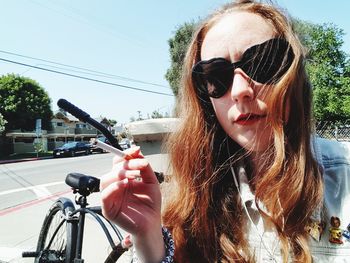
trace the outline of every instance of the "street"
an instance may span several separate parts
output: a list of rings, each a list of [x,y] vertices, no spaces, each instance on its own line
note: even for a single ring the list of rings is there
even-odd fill
[[[69,188],[64,182],[66,175],[70,172],[77,172],[99,177],[110,170],[113,156],[112,154],[107,153],[105,154],[96,154],[71,158],[61,158],[0,165],[0,262],[33,262],[33,259],[21,259],[21,251],[34,251],[42,222],[48,209],[59,195],[75,199]],[[83,248],[83,257],[87,260],[84,262],[102,262],[110,249],[101,229],[91,217],[87,217]],[[156,171],[165,171],[166,167],[166,161],[163,155],[157,154],[146,156]],[[99,205],[99,192],[88,197],[88,201],[90,205]]]
[[[0,211],[6,208],[11,207],[55,193],[70,189],[64,183],[66,175],[71,172],[76,172],[83,173],[94,176],[99,176],[105,173],[111,168],[112,158],[113,158],[111,154],[93,154],[93,155],[73,157],[74,158],[60,158],[9,164],[0,165],[0,194],[1,198]]]

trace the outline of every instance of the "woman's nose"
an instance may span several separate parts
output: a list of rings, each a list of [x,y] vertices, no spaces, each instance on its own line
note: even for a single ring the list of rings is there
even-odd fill
[[[231,95],[232,99],[236,102],[240,102],[249,101],[253,100],[254,96],[253,82],[251,80],[241,69],[236,69],[234,73],[232,86],[231,91]]]

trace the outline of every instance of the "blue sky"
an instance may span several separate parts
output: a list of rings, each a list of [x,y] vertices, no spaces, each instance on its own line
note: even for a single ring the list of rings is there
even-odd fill
[[[170,64],[167,40],[171,37],[178,26],[186,22],[205,16],[227,0],[212,0],[146,1],[136,0],[132,1],[108,0],[95,1],[89,0],[15,0],[11,1],[2,1],[0,21],[2,37],[0,44],[0,58],[86,77],[116,84],[171,94],[164,76]],[[0,61],[0,74],[15,73],[34,79],[47,91],[52,101],[52,109],[57,110],[56,102],[60,98],[66,98],[95,117],[102,115],[116,120],[120,123],[128,122],[132,116],[137,117],[139,110],[144,118],[156,109],[162,113],[173,111],[174,97],[148,93],[56,74]],[[350,20],[347,13],[350,9],[350,2],[346,0],[330,1],[308,0],[277,0],[278,5],[287,9],[292,16],[314,23],[333,23],[345,31],[343,50],[350,54]],[[42,61],[23,57],[25,56],[46,60]],[[144,84],[139,81],[158,84],[154,85]],[[54,64],[47,61],[51,61],[62,64]],[[79,68],[90,69],[88,71]]]

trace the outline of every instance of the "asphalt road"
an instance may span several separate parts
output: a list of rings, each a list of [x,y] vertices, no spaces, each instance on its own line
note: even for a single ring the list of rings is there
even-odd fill
[[[63,158],[42,160],[0,165],[0,263],[7,262],[33,262],[33,259],[21,259],[20,255],[22,251],[35,250],[36,244],[42,221],[47,211],[52,204],[59,196],[74,197],[69,188],[64,182],[66,175],[71,172],[77,172],[99,177],[110,170],[113,156],[112,154],[106,153],[68,158]],[[83,256],[85,259],[85,263],[94,262],[103,262],[110,248],[102,232],[96,222],[91,218],[87,216],[86,223],[86,229],[83,247]],[[166,156],[157,154],[146,156],[156,171],[165,171],[166,167]],[[88,200],[90,205],[100,205],[99,193],[90,196]]]

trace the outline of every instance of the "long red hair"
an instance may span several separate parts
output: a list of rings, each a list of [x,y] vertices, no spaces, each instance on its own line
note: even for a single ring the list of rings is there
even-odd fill
[[[274,224],[281,242],[284,261],[287,262],[291,250],[294,262],[312,262],[305,229],[314,210],[321,205],[323,193],[323,182],[317,163],[313,157],[310,138],[312,133],[311,90],[304,68],[304,51],[289,21],[283,13],[273,6],[251,1],[239,1],[225,6],[203,22],[195,34],[188,50],[183,67],[182,85],[179,96],[178,105],[181,123],[177,131],[172,134],[167,142],[172,174],[168,188],[173,191],[165,193],[166,203],[163,213],[163,222],[172,232],[176,246],[175,261],[180,262],[254,262],[254,258],[249,249],[246,237],[246,219],[238,192],[234,185],[229,165],[236,165],[239,159],[249,163],[249,155],[225,134],[216,119],[209,101],[198,98],[191,74],[192,66],[200,60],[201,45],[208,30],[219,20],[228,13],[242,11],[257,14],[273,25],[277,33],[277,37],[283,37],[289,42],[294,53],[294,59],[291,66],[279,82],[275,84],[269,103],[269,117],[273,131],[273,145],[263,154],[266,162],[260,171],[254,176],[253,185],[256,201],[263,203],[269,213],[259,210],[264,218]],[[286,106],[290,104],[290,113],[286,119]]]

